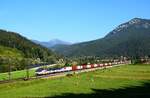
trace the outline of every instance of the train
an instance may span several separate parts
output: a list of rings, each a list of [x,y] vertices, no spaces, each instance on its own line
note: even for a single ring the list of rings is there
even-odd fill
[[[105,68],[106,67],[120,64],[124,64],[124,62],[120,61],[122,62],[113,62],[107,63],[93,64],[88,64],[78,65],[74,65],[66,67],[60,68],[50,68],[46,69],[42,68],[38,68],[35,72],[36,75],[38,76],[52,74],[64,72],[74,71],[81,70],[89,69],[101,67]]]

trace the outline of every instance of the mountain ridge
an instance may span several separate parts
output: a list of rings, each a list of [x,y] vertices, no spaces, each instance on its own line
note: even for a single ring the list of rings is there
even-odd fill
[[[65,41],[57,39],[53,39],[51,40],[46,42],[45,40],[45,42],[43,41],[32,40],[34,43],[39,44],[43,46],[51,49],[51,47],[54,47],[56,45],[71,45],[73,43]]]
[[[149,19],[145,19],[135,18],[129,21],[124,23],[120,25],[110,32],[103,38],[95,40],[72,45],[61,48],[61,47],[55,49],[55,51],[56,51],[65,55],[69,57],[76,56],[93,56],[110,57],[114,57],[123,55],[124,56],[139,56],[150,55],[150,48],[149,50],[150,44],[149,45],[150,41],[150,21]],[[143,49],[141,48],[144,47]]]

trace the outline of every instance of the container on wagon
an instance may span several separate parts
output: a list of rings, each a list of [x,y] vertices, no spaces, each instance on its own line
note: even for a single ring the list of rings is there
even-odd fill
[[[98,67],[98,64],[94,64],[94,67]]]
[[[103,64],[106,66],[109,64],[107,63]]]
[[[77,66],[78,71],[79,70],[83,69],[83,66]]]
[[[113,63],[108,63],[109,66],[113,65],[111,64]]]
[[[73,71],[77,70],[77,66],[75,65],[73,65],[72,68]]]
[[[99,64],[101,68],[102,66],[103,68],[104,64],[100,64]]]
[[[91,65],[87,65],[86,68],[91,68]]]
[[[87,68],[86,65],[82,65],[82,69],[86,69]]]
[[[94,64],[91,64],[91,68],[94,68]]]

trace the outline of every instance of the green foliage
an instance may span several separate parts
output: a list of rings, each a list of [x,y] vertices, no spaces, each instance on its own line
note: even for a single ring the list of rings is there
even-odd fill
[[[66,67],[71,66],[73,66],[71,64],[67,63],[65,65]]]

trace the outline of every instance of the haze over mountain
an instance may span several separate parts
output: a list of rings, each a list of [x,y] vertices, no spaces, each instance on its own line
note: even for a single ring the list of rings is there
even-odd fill
[[[57,39],[53,39],[47,42],[43,42],[35,40],[32,41],[43,46],[49,48],[53,47],[57,45],[71,45],[73,43],[64,41]]]
[[[120,25],[110,32],[103,38],[87,42],[79,43],[80,44],[75,44],[68,46],[60,46],[54,47],[55,51],[56,51],[70,57],[75,56],[91,56],[110,57],[127,56],[134,57],[141,56],[145,56],[150,55],[150,20],[146,19],[134,18],[127,22]]]

